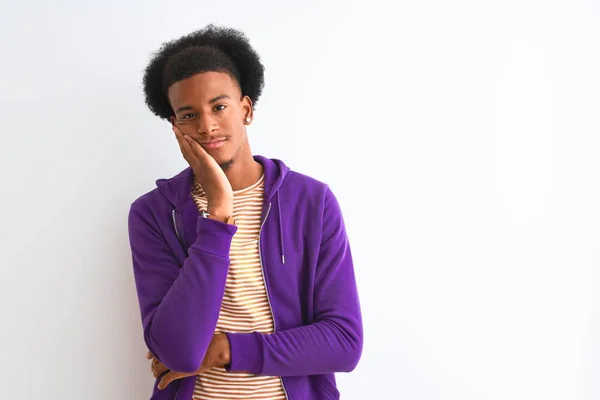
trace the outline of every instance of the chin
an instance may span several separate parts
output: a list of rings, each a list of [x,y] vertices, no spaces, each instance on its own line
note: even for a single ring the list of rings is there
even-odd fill
[[[221,168],[225,171],[229,169],[234,164],[234,160],[232,159],[226,159],[222,161],[221,160],[217,160],[218,163]]]

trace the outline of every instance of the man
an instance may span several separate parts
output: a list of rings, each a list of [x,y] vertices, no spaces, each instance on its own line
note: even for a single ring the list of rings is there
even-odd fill
[[[144,334],[156,380],[152,399],[339,399],[334,373],[352,371],[361,357],[363,342],[362,320],[350,248],[339,203],[327,185],[290,169],[281,161],[252,154],[245,128],[251,124],[264,83],[264,68],[243,32],[211,25],[162,46],[148,64],[144,77],[145,102],[155,115],[169,121],[188,168],[172,178],[157,180],[157,187],[132,203],[128,220],[134,272]]]

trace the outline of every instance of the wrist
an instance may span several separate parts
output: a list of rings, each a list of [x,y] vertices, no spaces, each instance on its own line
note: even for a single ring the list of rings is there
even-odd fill
[[[231,353],[229,340],[226,334],[220,334],[219,337],[219,347],[218,358],[219,366],[228,366],[231,362]]]
[[[207,208],[207,212],[211,215],[216,217],[225,218],[232,216],[233,212],[233,206],[212,206],[209,204]]]
[[[227,336],[229,340],[230,350],[230,361],[226,368],[229,372],[245,372],[260,375],[264,368],[264,362],[262,338],[263,334],[258,332],[244,333],[236,333],[228,332]]]

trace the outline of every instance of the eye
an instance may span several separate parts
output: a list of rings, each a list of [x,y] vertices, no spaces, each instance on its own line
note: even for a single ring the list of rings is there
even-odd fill
[[[181,116],[181,119],[185,120],[188,119],[192,118],[196,115],[193,113],[186,113]]]
[[[224,110],[226,107],[227,106],[220,104],[222,105],[219,105],[215,106],[215,110],[220,111]]]

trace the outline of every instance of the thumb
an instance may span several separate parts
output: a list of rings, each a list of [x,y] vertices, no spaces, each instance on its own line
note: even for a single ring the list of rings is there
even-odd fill
[[[171,382],[178,378],[177,373],[178,372],[172,371],[169,372],[163,376],[158,385],[158,389],[162,390],[166,388]]]
[[[190,136],[183,134],[185,140],[188,142],[194,153],[199,159],[205,163],[212,158],[208,153],[200,144],[200,143]]]

